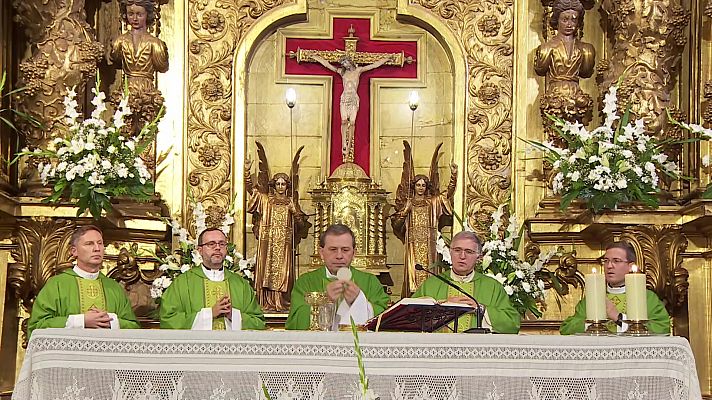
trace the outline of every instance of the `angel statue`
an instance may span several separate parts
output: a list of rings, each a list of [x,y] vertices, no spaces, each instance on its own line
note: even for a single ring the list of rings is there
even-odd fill
[[[253,231],[258,241],[255,272],[255,287],[257,299],[264,310],[285,311],[290,307],[290,295],[296,275],[295,253],[300,240],[307,238],[310,226],[307,217],[298,204],[299,196],[297,189],[299,180],[298,171],[300,154],[304,147],[300,147],[293,158],[290,177],[284,173],[277,173],[270,180],[270,172],[264,148],[260,142],[256,142],[259,161],[257,176],[257,186],[253,185],[251,176],[252,160],[248,158],[245,165],[245,176],[247,200],[247,212],[253,214]]]
[[[414,171],[411,146],[407,141],[403,141],[404,147],[404,159],[402,177],[396,193],[396,212],[390,217],[394,233],[405,245],[404,280],[402,291],[402,297],[409,297],[422,283],[427,277],[426,271],[415,271],[415,264],[427,266],[437,261],[436,245],[437,233],[442,227],[452,224],[452,216],[453,198],[456,186],[458,169],[456,164],[450,164],[450,179],[445,193],[440,193],[439,186],[438,161],[440,154],[441,142],[436,148],[432,157],[429,177],[421,174],[415,176]]]

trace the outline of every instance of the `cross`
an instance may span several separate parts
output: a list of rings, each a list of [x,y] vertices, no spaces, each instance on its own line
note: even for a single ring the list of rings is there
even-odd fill
[[[370,78],[417,78],[417,70],[414,60],[417,50],[417,41],[398,41],[372,40],[369,35],[364,41],[357,36],[356,32],[370,32],[370,20],[358,18],[333,18],[333,39],[316,39],[286,38],[286,47],[288,57],[285,62],[285,74],[290,75],[327,75],[336,76],[332,89],[331,147],[330,162],[330,172],[334,171],[341,163],[353,161],[369,173],[370,159]],[[343,81],[337,72],[331,71],[318,64],[314,56],[319,56],[328,62],[338,62],[346,55],[357,65],[372,64],[385,57],[389,58],[382,68],[372,69],[362,73],[358,82],[357,94],[360,99],[358,113],[354,122],[352,143],[350,156],[342,154],[342,122],[340,98],[343,88]],[[339,36],[344,40],[343,48],[339,48],[338,40]],[[362,51],[357,51],[357,44],[361,46]]]

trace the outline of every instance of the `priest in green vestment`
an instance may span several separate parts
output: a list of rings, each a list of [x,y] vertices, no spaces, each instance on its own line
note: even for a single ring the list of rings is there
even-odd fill
[[[473,232],[461,231],[452,238],[450,249],[452,267],[439,275],[451,282],[476,299],[480,307],[484,309],[483,327],[489,328],[498,333],[518,333],[520,326],[520,315],[512,305],[502,285],[497,281],[476,271],[475,266],[481,254],[482,245],[478,237]],[[416,291],[412,297],[428,297],[438,300],[445,300],[449,302],[466,304],[477,309],[478,305],[471,299],[446,284],[436,277],[430,276]],[[458,320],[458,333],[476,326],[476,317],[473,313],[462,315]],[[450,323],[450,330],[454,329],[454,323]]]
[[[36,328],[72,328],[133,329],[140,328],[124,290],[117,282],[101,273],[105,249],[102,233],[98,227],[91,225],[86,225],[75,230],[70,240],[72,256],[76,258],[74,267],[63,271],[48,280],[35,299],[28,324],[28,338]]]
[[[631,271],[632,266],[637,260],[634,249],[626,242],[613,242],[607,248],[602,263],[604,269],[607,286],[607,298],[606,303],[608,319],[606,325],[609,331],[618,333],[625,332],[628,328],[626,312],[626,298],[625,275]],[[647,328],[650,333],[661,334],[670,334],[670,317],[663,304],[653,291],[647,290],[647,301],[648,319]],[[566,319],[560,327],[560,334],[566,334],[583,333],[586,328],[586,302],[584,298],[579,301],[575,309],[575,314]]]
[[[355,252],[355,238],[351,229],[344,225],[337,224],[329,226],[321,235],[319,239],[319,252],[325,266],[304,274],[297,279],[291,293],[291,302],[290,311],[286,324],[286,329],[301,330],[309,329],[310,322],[310,306],[305,301],[304,294],[310,292],[324,292],[332,302],[338,303],[333,329],[337,329],[337,325],[349,325],[352,318],[356,324],[364,324],[367,320],[384,311],[388,304],[389,298],[378,279],[372,274],[360,271],[350,266]],[[343,268],[348,268],[351,273],[351,279],[338,279],[336,275],[344,277],[343,273],[337,272]]]
[[[256,299],[254,291],[246,280],[237,274],[224,268],[223,263],[227,255],[227,237],[220,229],[213,228],[202,231],[198,239],[198,252],[202,258],[202,266],[195,267],[175,278],[163,295],[160,308],[160,328],[203,330],[218,330],[265,329],[265,322],[263,312]]]

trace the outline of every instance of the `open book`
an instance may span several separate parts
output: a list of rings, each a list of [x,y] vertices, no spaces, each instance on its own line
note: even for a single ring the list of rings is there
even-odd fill
[[[394,331],[417,332],[431,332],[435,331],[464,314],[474,311],[476,309],[465,304],[446,302],[440,303],[435,299],[427,297],[421,298],[405,298],[387,309],[382,313],[366,322],[365,327],[372,331]]]

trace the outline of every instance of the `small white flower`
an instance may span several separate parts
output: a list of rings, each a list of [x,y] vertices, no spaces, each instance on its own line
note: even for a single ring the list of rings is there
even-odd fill
[[[544,281],[540,280],[538,280],[537,283],[538,288],[542,291],[546,290],[545,289],[545,285]]]
[[[159,266],[159,270],[162,271],[167,271],[169,268],[168,264],[163,264]]]
[[[509,285],[504,285],[504,289],[508,296],[514,295],[513,294],[514,292],[513,288]]]
[[[522,283],[522,287],[526,293],[530,293],[532,288],[530,284],[528,282],[524,281]]]
[[[162,297],[163,291],[162,289],[154,286],[153,285],[150,289],[150,295],[153,299],[157,299]]]
[[[182,273],[184,273],[191,269],[191,266],[187,264],[183,264],[182,266],[181,264],[180,271]]]
[[[203,261],[202,256],[198,252],[197,250],[193,250],[192,255],[192,261],[194,265],[202,265]]]
[[[524,277],[524,272],[520,270],[516,270],[515,272],[515,276],[519,278],[519,279],[523,279]]]
[[[485,268],[486,268],[491,264],[492,260],[492,256],[488,253],[485,255],[484,255],[481,262],[482,262],[482,267]]]

